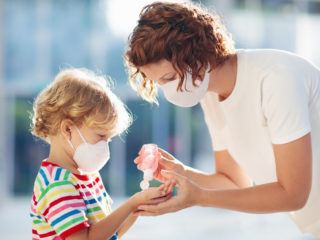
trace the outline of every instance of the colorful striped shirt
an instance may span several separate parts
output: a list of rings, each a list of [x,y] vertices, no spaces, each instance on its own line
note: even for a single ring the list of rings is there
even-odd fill
[[[51,163],[46,160],[43,160],[35,181],[31,204],[32,232],[33,240],[38,240],[42,239],[51,240],[62,240],[76,232],[87,228],[92,224],[101,220],[110,214],[112,201],[110,197],[107,193],[104,187],[99,173],[87,175],[82,175],[74,174],[67,170],[55,164]],[[110,239],[114,240],[117,239],[117,233]]]

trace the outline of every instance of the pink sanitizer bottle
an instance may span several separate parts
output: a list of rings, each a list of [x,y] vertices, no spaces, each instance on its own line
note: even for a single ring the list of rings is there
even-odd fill
[[[156,144],[144,144],[141,149],[139,153],[140,159],[141,159],[140,166],[140,170],[142,170],[144,174],[143,179],[143,181],[141,181],[140,186],[142,190],[149,188],[149,183],[153,178],[153,173],[157,170],[158,166],[158,162],[160,157],[160,153]]]

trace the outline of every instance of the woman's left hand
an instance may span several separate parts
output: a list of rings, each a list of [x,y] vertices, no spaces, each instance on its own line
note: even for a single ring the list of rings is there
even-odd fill
[[[160,154],[159,164],[157,169],[154,173],[154,178],[159,181],[163,183],[167,181],[169,179],[165,177],[165,176],[161,174],[161,170],[166,170],[173,171],[179,174],[180,175],[185,175],[186,170],[186,166],[169,153],[164,150],[158,147]],[[137,169],[141,170],[141,159],[139,155],[134,161],[137,165]]]
[[[164,202],[158,204],[152,205],[140,205],[134,215],[141,216],[155,216],[160,215],[171,212],[175,212],[180,210],[191,206],[196,205],[197,199],[199,195],[200,189],[195,183],[183,176],[175,172],[162,170],[161,172],[163,176],[169,179],[173,179],[177,182],[178,190],[177,195],[171,198]]]

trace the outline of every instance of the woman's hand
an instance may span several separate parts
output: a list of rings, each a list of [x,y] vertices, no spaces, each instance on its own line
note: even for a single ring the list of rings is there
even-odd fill
[[[157,203],[152,205],[148,204],[142,205],[138,207],[138,211],[135,212],[135,215],[140,216],[154,216],[161,215],[166,213],[175,212],[188,207],[196,205],[197,201],[197,196],[198,198],[200,192],[200,188],[195,183],[191,181],[187,178],[175,172],[162,170],[161,172],[166,179],[173,179],[177,182],[178,190],[178,194],[170,199],[166,201]]]
[[[165,176],[161,174],[161,170],[166,170],[173,171],[183,176],[185,175],[185,166],[178,160],[169,153],[164,150],[160,148],[158,148],[161,155],[160,159],[159,160],[159,164],[157,169],[154,173],[154,178],[160,182],[164,182],[168,180]],[[137,165],[137,169],[141,170],[141,161],[140,157],[137,157],[134,161]]]
[[[172,192],[176,184],[176,180],[170,180],[158,187],[154,187],[144,190],[133,195],[131,198],[132,203],[133,211],[136,211],[139,205],[146,205],[157,204],[165,201],[171,198]]]

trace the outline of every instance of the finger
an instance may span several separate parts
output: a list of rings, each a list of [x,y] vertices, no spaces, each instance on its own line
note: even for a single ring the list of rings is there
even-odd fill
[[[169,180],[171,181],[166,181],[165,183],[160,186],[161,190],[167,193],[168,193],[168,189],[170,188],[172,183],[174,180]]]
[[[158,168],[154,173],[153,175],[154,179],[158,180],[159,182],[163,183],[169,180],[167,179],[162,176],[160,170],[161,172],[161,168],[159,166]]]
[[[158,149],[162,156],[163,156],[169,160],[173,160],[176,159],[172,156],[174,155],[172,155],[166,151],[160,148],[158,148]]]
[[[165,191],[164,190],[166,186],[167,185],[163,184],[159,186],[159,190],[161,191]]]
[[[155,198],[154,198],[148,201],[148,204],[153,205],[166,201],[172,196],[170,195],[166,195],[161,197]]]
[[[164,156],[161,156],[161,158],[159,160],[160,165],[166,167],[167,169],[171,169],[174,168],[174,167],[176,163],[172,160],[174,159],[170,159]]]
[[[137,166],[137,169],[141,170],[141,165],[140,162]]]
[[[133,213],[133,216],[158,216],[163,214],[160,213],[154,213],[143,211],[138,211],[140,210],[136,211]]]
[[[154,187],[152,188],[150,188],[143,191],[144,192],[148,193],[147,194],[147,198],[149,199],[152,199],[162,197],[166,195],[166,192],[158,188]]]
[[[139,156],[134,159],[134,163],[138,164],[142,161],[141,160]]]
[[[176,205],[177,197],[173,197],[168,200],[163,202],[156,205],[142,205],[138,206],[138,210],[142,210],[147,212],[158,213],[167,213],[172,211],[172,206],[174,206]]]
[[[168,189],[167,188],[167,193],[172,193],[175,186],[176,186],[176,182],[174,181],[170,183]]]
[[[176,181],[176,184],[179,184],[183,179],[184,181],[185,177],[173,171],[161,170],[162,177],[163,175],[165,178],[172,179]]]
[[[168,183],[167,181],[165,185],[164,183],[164,186],[162,190],[163,191],[167,194],[171,193],[169,194],[171,194],[173,189],[175,185],[174,183],[174,186],[170,180]]]

